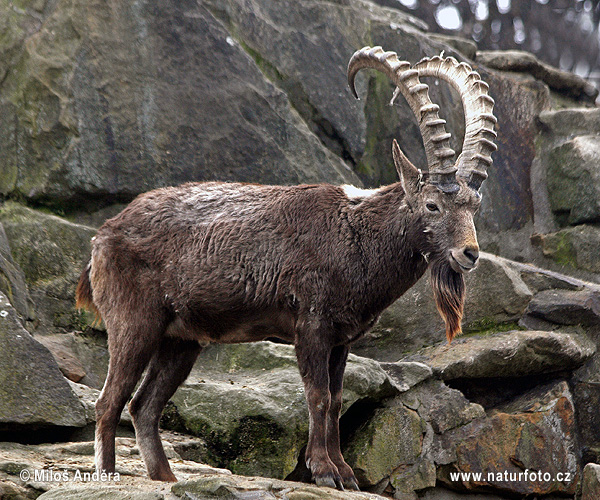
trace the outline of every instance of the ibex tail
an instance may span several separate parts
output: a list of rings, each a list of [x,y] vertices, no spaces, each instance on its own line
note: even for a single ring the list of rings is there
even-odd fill
[[[99,325],[102,320],[100,313],[93,301],[92,293],[92,289],[89,276],[91,268],[91,262],[89,262],[82,272],[76,289],[76,307],[79,309],[85,309],[94,313],[95,319],[91,326]]]

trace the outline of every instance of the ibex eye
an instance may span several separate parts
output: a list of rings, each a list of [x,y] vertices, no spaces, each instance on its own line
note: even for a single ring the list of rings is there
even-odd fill
[[[426,206],[427,210],[431,211],[429,212],[434,212],[439,211],[439,209],[437,205],[433,203],[427,203]]]

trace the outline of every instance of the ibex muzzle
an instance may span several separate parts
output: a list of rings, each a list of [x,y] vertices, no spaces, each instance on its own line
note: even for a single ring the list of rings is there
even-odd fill
[[[353,55],[347,71],[353,92],[355,74],[362,68],[374,68],[388,75],[415,112],[424,140],[429,169],[422,171],[411,164],[394,141],[393,156],[401,182],[370,191],[322,184],[286,187],[228,183],[192,183],[177,187],[159,189],[139,196],[125,210],[102,225],[92,243],[92,259],[82,274],[77,289],[77,305],[97,311],[107,327],[110,363],[105,385],[96,404],[96,468],[111,473],[115,467],[115,432],[122,409],[146,368],[146,373],[129,405],[140,450],[152,479],[175,481],[159,437],[158,424],[163,407],[189,373],[204,343],[252,342],[275,337],[294,344],[309,411],[310,423],[305,460],[317,485],[358,489],[356,478],[340,452],[339,421],[342,405],[342,380],[350,345],[371,329],[381,312],[411,287],[430,268],[434,297],[445,323],[448,341],[460,331],[464,297],[463,273],[475,267],[479,252],[472,218],[480,203],[479,189],[494,150],[492,103],[487,87],[470,67],[451,58],[428,58],[413,66],[380,48],[364,48]],[[427,86],[419,80],[425,75],[444,79],[460,91],[466,116],[466,133],[462,153],[455,164],[438,107],[429,100]]]

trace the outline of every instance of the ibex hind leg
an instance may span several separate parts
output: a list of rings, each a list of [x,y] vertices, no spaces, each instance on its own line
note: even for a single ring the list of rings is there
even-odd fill
[[[188,376],[201,349],[198,343],[194,341],[188,341],[171,338],[164,338],[151,360],[146,375],[129,405],[130,412],[133,418],[137,442],[151,479],[163,481],[177,481],[171,470],[159,436],[159,422],[163,408],[179,386]]]
[[[103,389],[96,403],[96,431],[95,444],[96,466],[97,471],[115,472],[115,443],[116,429],[119,422],[121,413],[128,399],[133,391],[152,355],[164,330],[164,326],[155,320],[158,314],[154,312],[154,323],[140,320],[140,309],[137,314],[130,314],[122,313],[122,317],[128,317],[127,323],[113,322],[109,318],[105,317],[109,339],[109,353],[110,357],[108,373]],[[147,317],[151,316],[150,312]]]
[[[327,450],[330,458],[336,466],[340,475],[341,475],[344,488],[352,490],[359,490],[358,484],[352,469],[345,461],[341,452],[340,445],[339,419],[341,414],[342,404],[343,377],[349,352],[349,346],[340,345],[333,348],[329,360],[329,386],[331,397],[331,404],[327,416]]]

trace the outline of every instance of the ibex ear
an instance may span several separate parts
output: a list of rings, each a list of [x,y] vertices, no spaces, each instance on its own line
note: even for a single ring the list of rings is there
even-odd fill
[[[419,184],[421,180],[421,172],[409,161],[400,148],[395,138],[393,141],[393,155],[395,166],[404,190],[406,194],[411,196],[416,194],[419,190]]]

